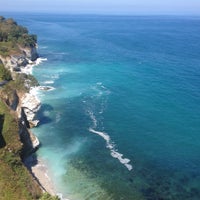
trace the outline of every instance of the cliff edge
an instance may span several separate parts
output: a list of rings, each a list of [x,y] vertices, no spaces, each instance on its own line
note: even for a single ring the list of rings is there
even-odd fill
[[[33,65],[38,57],[37,49],[37,36],[29,34],[26,28],[17,24],[13,19],[6,19],[0,16],[0,200],[24,199],[22,200],[31,199],[45,199],[44,196],[48,196],[48,199],[58,199],[47,195],[43,195],[40,183],[31,174],[23,164],[22,160],[36,150],[39,145],[39,140],[28,130],[33,127],[38,125],[37,113],[41,105],[40,101],[31,93],[31,89],[39,85],[36,79],[32,75],[23,73],[23,69],[27,67],[27,65]]]

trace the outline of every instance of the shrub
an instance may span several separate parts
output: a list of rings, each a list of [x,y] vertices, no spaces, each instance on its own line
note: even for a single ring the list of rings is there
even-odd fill
[[[0,81],[2,81],[6,80],[7,81],[12,80],[12,77],[10,71],[3,66],[3,64],[0,64]]]

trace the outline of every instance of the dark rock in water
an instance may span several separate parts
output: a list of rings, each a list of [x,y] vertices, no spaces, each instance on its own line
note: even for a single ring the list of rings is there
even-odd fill
[[[40,86],[39,89],[41,90],[45,90],[46,91],[54,89],[53,87],[47,86]]]

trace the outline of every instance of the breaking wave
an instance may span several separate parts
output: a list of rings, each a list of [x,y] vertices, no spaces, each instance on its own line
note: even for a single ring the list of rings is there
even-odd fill
[[[110,94],[110,91],[100,82],[99,81],[96,85],[96,87],[92,87],[96,93],[96,90],[99,90],[98,91],[95,96],[92,97],[90,101],[89,99],[90,104],[88,104],[88,100],[83,102],[87,105],[87,109],[86,112],[89,116],[92,121],[92,125],[89,128],[89,132],[96,134],[103,138],[106,142],[106,146],[110,151],[111,156],[114,158],[118,159],[121,164],[123,164],[130,172],[133,168],[132,165],[130,163],[130,159],[126,158],[124,158],[122,153],[120,153],[116,150],[115,145],[112,141],[108,133],[107,133],[103,131],[99,131],[98,129],[103,129],[103,123],[101,119],[102,119],[102,115],[106,107],[108,95]],[[95,116],[95,113],[97,113],[97,116]],[[95,106],[96,104],[96,108]]]

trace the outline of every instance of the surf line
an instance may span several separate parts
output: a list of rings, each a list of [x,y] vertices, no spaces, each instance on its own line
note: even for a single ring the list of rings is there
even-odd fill
[[[106,141],[107,146],[108,150],[109,148],[111,152],[111,156],[119,160],[121,164],[122,163],[130,172],[133,168],[131,164],[129,164],[130,160],[131,159],[125,158],[123,158],[123,154],[120,153],[115,150],[114,146],[111,142],[110,136],[107,133],[103,132],[97,131],[91,128],[89,128],[89,131],[100,136]]]

